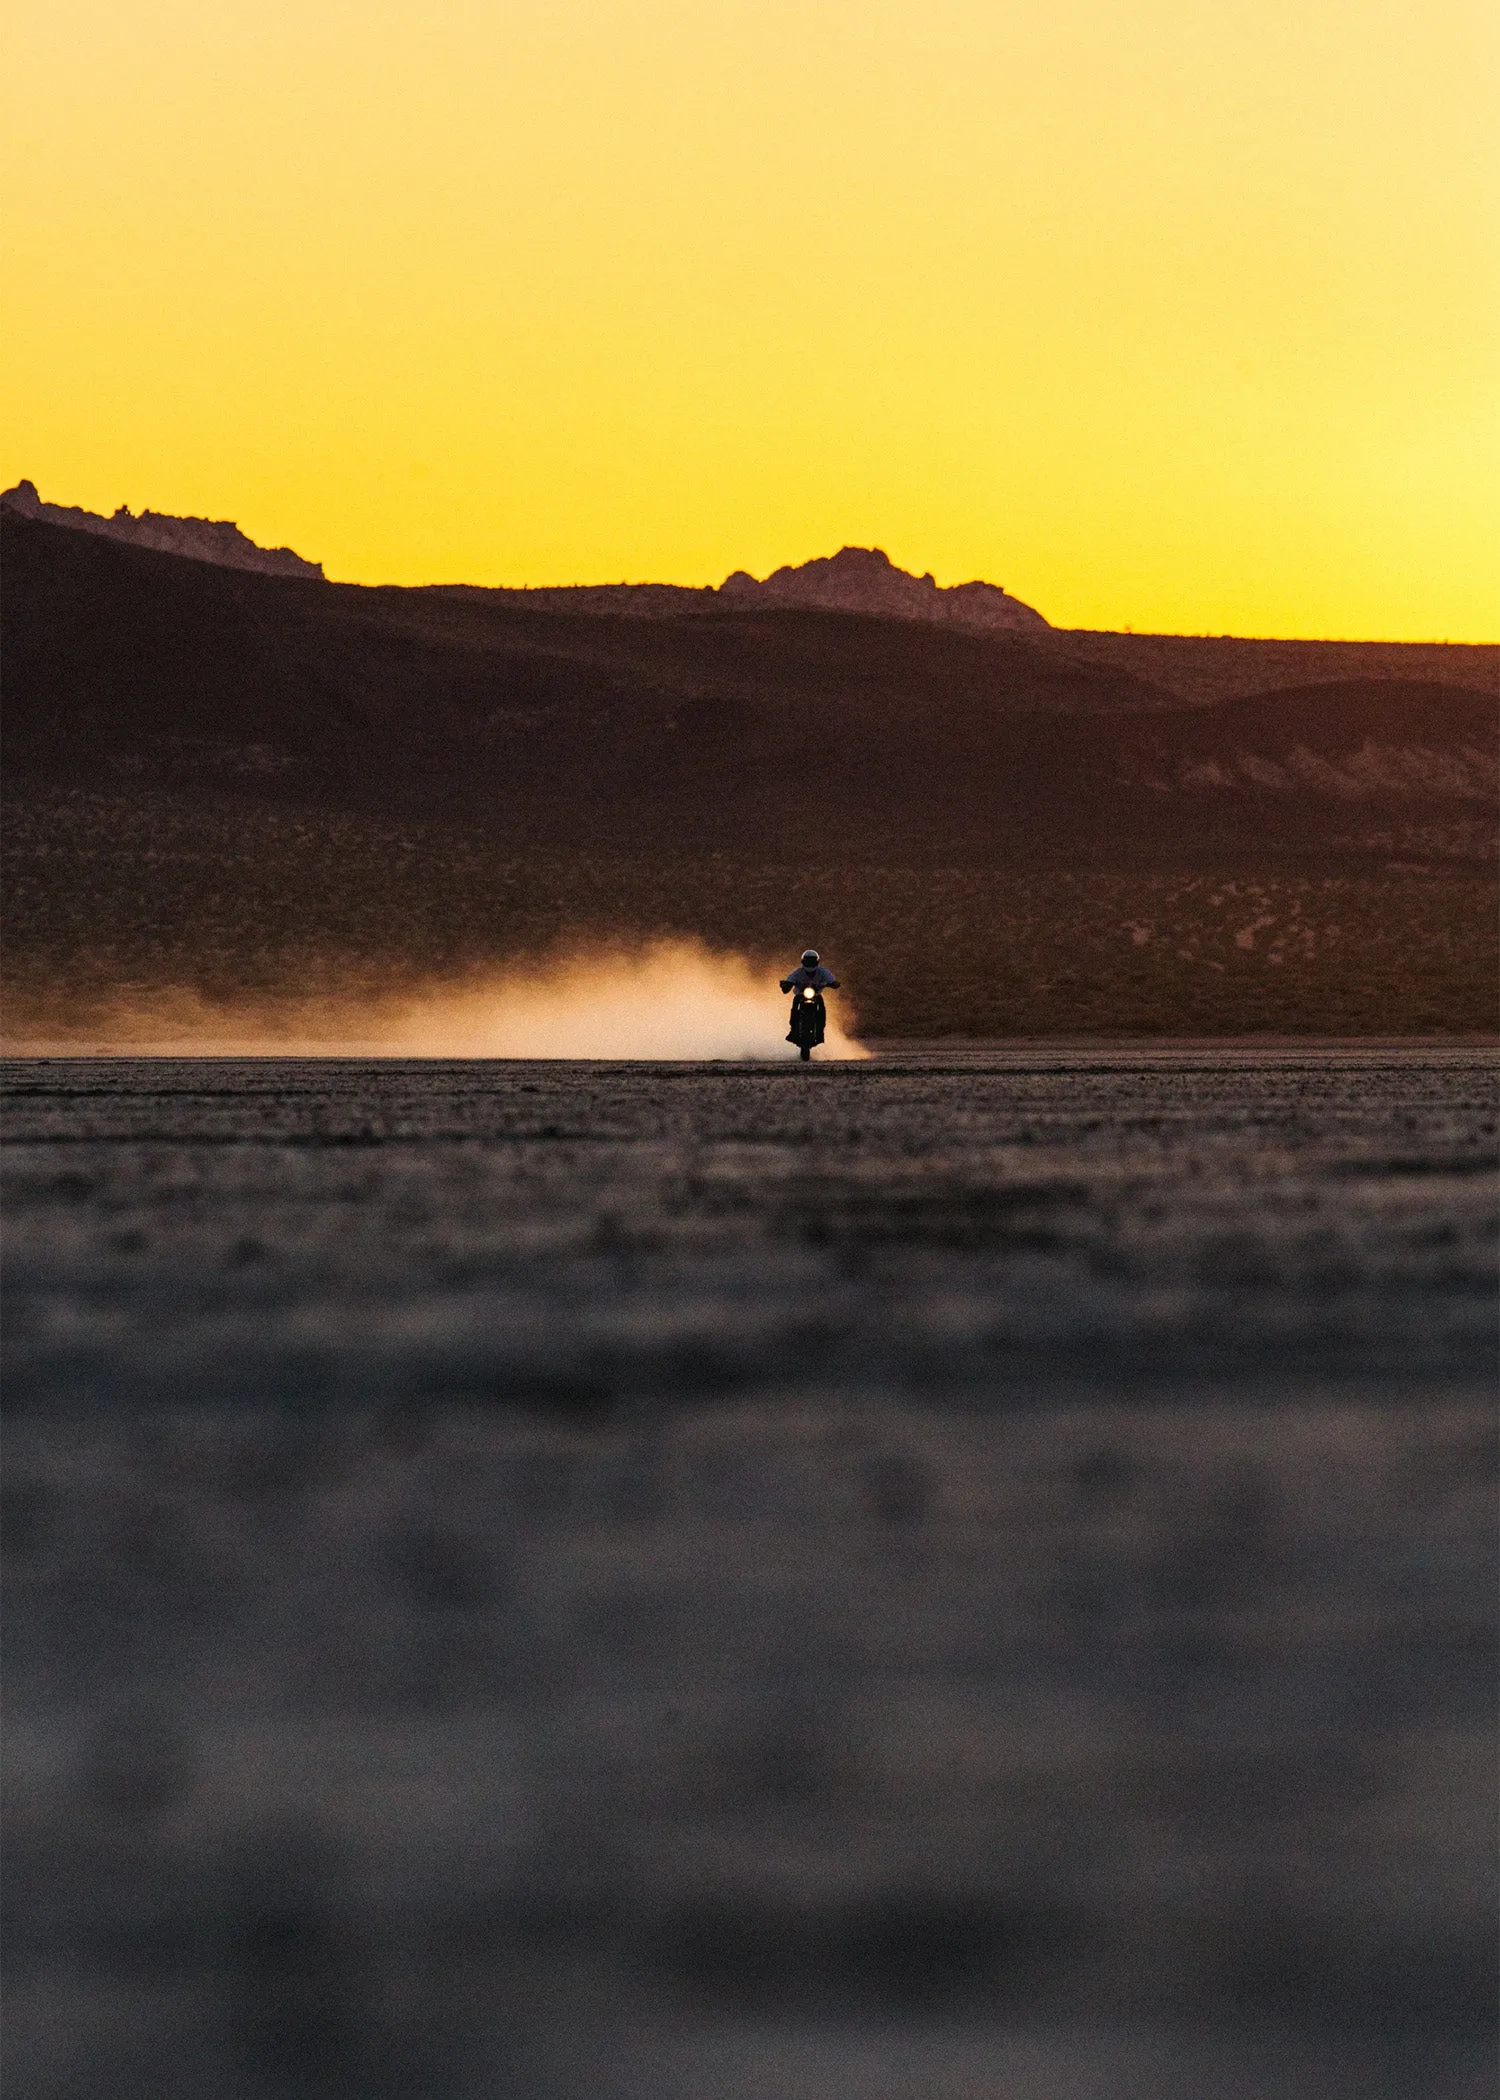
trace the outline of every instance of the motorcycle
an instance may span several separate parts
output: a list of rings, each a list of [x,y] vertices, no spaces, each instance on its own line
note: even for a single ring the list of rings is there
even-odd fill
[[[826,1028],[826,1007],[821,992],[811,986],[801,986],[793,994],[788,1040],[798,1046],[802,1061],[810,1061],[812,1049],[823,1042]]]

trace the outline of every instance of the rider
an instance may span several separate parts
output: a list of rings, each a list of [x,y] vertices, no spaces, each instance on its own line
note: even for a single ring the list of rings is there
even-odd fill
[[[802,953],[801,964],[779,983],[783,994],[809,986],[816,991],[839,988],[839,980],[822,964],[817,950],[810,948]]]

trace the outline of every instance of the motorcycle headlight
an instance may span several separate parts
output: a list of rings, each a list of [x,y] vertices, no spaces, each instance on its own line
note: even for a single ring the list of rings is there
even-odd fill
[[[803,998],[810,1001],[816,996],[812,987],[804,987],[802,993]]]

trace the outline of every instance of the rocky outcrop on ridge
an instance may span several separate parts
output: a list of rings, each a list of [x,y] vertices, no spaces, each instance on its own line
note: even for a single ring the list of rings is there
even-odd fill
[[[960,627],[972,631],[1050,633],[1047,619],[997,586],[979,580],[947,588],[938,586],[930,572],[920,578],[895,566],[881,549],[846,547],[834,555],[780,568],[762,582],[743,570],[734,572],[716,589],[648,583],[501,588],[465,585],[433,586],[440,594],[570,613],[613,613],[644,619],[787,608],[837,611]]]
[[[938,586],[930,572],[918,577],[896,567],[882,549],[846,546],[833,556],[781,568],[760,583],[743,570],[729,576],[716,594],[719,600],[755,608],[780,605],[845,611],[955,625],[975,630],[1036,631],[1051,625],[1041,614],[994,585],[980,580],[946,588]]]
[[[997,586],[979,580],[946,588],[937,585],[931,572],[919,577],[896,567],[882,549],[845,546],[834,555],[780,568],[761,582],[742,569],[731,574],[717,590],[649,583],[536,587],[515,589],[462,585],[437,586],[439,593],[573,612],[611,612],[651,618],[701,612],[787,607],[842,611],[956,626],[975,631],[1041,632],[1050,629],[1046,618]],[[31,480],[0,493],[0,505],[21,516],[216,565],[274,575],[324,580],[322,567],[287,548],[261,548],[231,522],[171,516],[146,509],[136,515],[123,505],[110,517],[43,501]]]
[[[171,516],[146,509],[136,516],[123,504],[111,517],[42,501],[32,481],[24,480],[0,494],[0,505],[26,517],[221,566],[274,575],[323,580],[322,564],[307,561],[289,548],[265,549],[252,542],[233,522]]]

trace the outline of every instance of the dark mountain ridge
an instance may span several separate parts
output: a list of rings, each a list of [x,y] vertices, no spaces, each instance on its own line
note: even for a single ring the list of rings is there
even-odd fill
[[[919,578],[897,568],[881,549],[845,547],[833,556],[782,567],[762,582],[740,569],[717,590],[654,584],[589,585],[514,589],[467,585],[438,586],[450,595],[481,597],[491,603],[574,611],[610,611],[642,617],[783,605],[854,611],[990,631],[1048,627],[1044,617],[991,583],[978,580],[944,590],[929,573]],[[123,504],[110,516],[41,501],[34,483],[26,479],[0,494],[1,512],[217,565],[323,581],[323,568],[288,549],[259,547],[232,523],[143,511],[135,516]]]
[[[124,504],[108,517],[78,507],[43,502],[31,481],[25,480],[0,493],[0,508],[17,516],[211,564],[271,574],[323,580],[322,564],[308,561],[286,546],[268,550],[247,537],[232,521],[176,516],[145,509],[134,515]]]
[[[882,549],[846,546],[834,555],[782,567],[761,581],[742,570],[734,572],[720,585],[697,588],[653,583],[505,588],[464,585],[434,586],[446,595],[472,597],[493,604],[569,612],[614,613],[652,619],[693,614],[704,616],[777,607],[852,612],[986,632],[1046,633],[1050,625],[1042,615],[993,584],[975,581],[944,588],[929,573],[919,577],[896,567]]]
[[[1288,853],[1320,852],[1357,817],[1483,818],[1496,793],[1496,708],[1489,694],[1435,681],[1345,680],[1198,707],[1126,670],[1081,662],[1024,638],[797,608],[654,621],[537,611],[426,592],[299,583],[185,562],[7,519],[4,526],[7,767],[11,778],[174,785],[196,776],[249,795],[546,828],[552,843],[614,835],[790,851],[815,803],[817,837],[843,851],[899,849],[920,859],[1149,854],[1276,836]]]
[[[1433,677],[1354,676],[1205,703],[1115,664],[1069,653],[1065,639],[794,606],[653,619],[498,604],[487,595],[308,583],[164,555],[3,514],[6,793],[10,804],[9,967],[29,980],[75,969],[192,975],[211,951],[222,976],[242,950],[416,969],[440,956],[458,964],[572,935],[684,930],[755,950],[802,942],[808,919],[834,924],[871,979],[889,965],[891,988],[864,1002],[888,1028],[924,925],[940,921],[984,977],[1026,890],[1031,931],[1004,971],[1032,970],[1036,983],[1064,983],[1060,954],[1109,919],[1111,954],[1160,917],[1145,891],[1202,874],[1216,897],[1243,880],[1426,883],[1422,943],[1431,969],[1433,911],[1451,911],[1466,1013],[1481,999],[1499,760],[1494,651],[1464,651],[1461,670],[1490,688]],[[951,1026],[994,1025],[979,976]],[[1065,1027],[1077,1001],[1059,992],[1039,1019]],[[380,838],[417,842],[383,869]],[[1088,882],[1063,915],[1046,900]],[[1439,907],[1433,882],[1469,884]]]

